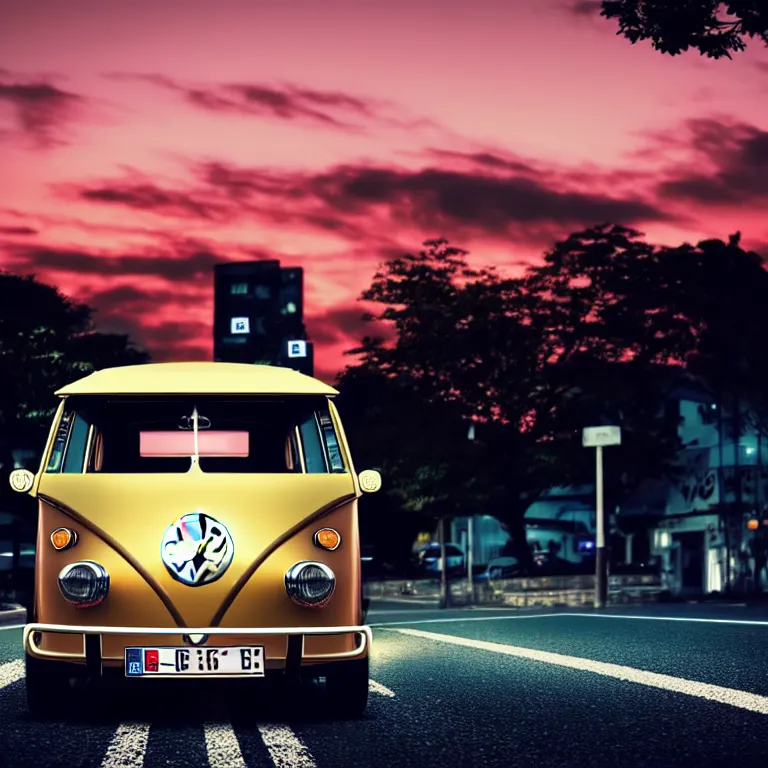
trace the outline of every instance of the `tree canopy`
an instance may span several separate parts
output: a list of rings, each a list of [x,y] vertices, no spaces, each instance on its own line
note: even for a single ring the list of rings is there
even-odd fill
[[[651,39],[653,47],[664,54],[677,55],[691,49],[697,49],[701,54],[714,59],[731,58],[731,54],[745,50],[747,40],[756,38],[768,46],[768,4],[763,0],[730,0],[723,2],[716,0],[602,0],[601,16],[618,20],[619,32],[632,43]]]
[[[546,253],[543,262],[516,278],[503,278],[493,270],[471,268],[467,253],[443,240],[427,241],[419,254],[408,254],[386,261],[361,298],[381,305],[377,320],[392,323],[397,335],[392,343],[368,337],[351,353],[361,357],[341,375],[341,401],[356,456],[384,470],[390,502],[409,513],[428,516],[491,512],[509,526],[512,535],[523,541],[523,513],[530,503],[554,485],[591,483],[595,457],[580,444],[584,426],[615,423],[622,427],[623,445],[606,453],[606,505],[618,503],[644,479],[673,473],[679,445],[675,418],[664,411],[665,396],[676,379],[691,375],[714,392],[763,391],[768,383],[762,351],[768,340],[760,320],[768,279],[759,255],[742,250],[738,236],[670,248],[648,244],[639,232],[619,226],[601,225],[570,235]],[[470,423],[476,426],[474,442],[466,436]]]
[[[98,333],[94,328],[92,309],[63,295],[56,287],[39,282],[33,277],[0,272],[0,416],[0,426],[5,442],[38,450],[46,436],[51,415],[56,404],[53,394],[58,387],[102,367],[148,362],[150,355],[132,344],[126,335]]]

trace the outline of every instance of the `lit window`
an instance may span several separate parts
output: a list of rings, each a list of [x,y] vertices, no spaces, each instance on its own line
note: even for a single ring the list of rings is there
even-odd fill
[[[293,302],[288,302],[286,306],[286,312],[289,314],[295,314],[297,310],[297,305]]]
[[[250,333],[250,322],[248,317],[235,317],[231,319],[231,334],[246,334]]]
[[[230,288],[231,295],[244,295],[248,293],[248,283],[233,283]]]

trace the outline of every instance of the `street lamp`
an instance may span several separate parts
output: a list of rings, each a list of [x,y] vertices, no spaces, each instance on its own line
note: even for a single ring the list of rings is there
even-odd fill
[[[605,550],[605,533],[603,479],[603,448],[621,444],[621,431],[619,426],[584,427],[583,432],[583,446],[589,448],[595,448],[596,452],[596,563],[594,608],[603,608],[607,601],[607,562]]]

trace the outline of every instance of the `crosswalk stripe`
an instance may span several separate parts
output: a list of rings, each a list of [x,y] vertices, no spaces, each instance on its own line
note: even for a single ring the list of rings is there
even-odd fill
[[[316,764],[312,756],[307,748],[289,727],[280,725],[259,725],[258,729],[272,759],[275,768],[315,768]]]
[[[383,685],[373,680],[369,680],[369,690],[371,691],[387,697],[395,697],[395,693],[390,689]]]
[[[0,666],[0,690],[23,678],[25,674],[25,666],[23,660],[17,660],[1,665]]]
[[[141,768],[144,763],[144,759],[148,744],[150,725],[145,723],[123,723],[118,727],[101,764],[101,768]]]
[[[246,768],[246,764],[242,754],[238,739],[230,723],[221,724],[213,723],[205,723],[204,732],[208,761],[210,768]]]

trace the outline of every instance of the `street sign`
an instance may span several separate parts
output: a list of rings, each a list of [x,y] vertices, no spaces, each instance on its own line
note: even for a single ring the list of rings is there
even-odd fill
[[[307,342],[302,340],[292,340],[288,342],[288,358],[307,358]]]
[[[617,426],[600,426],[598,427],[589,427],[583,429],[583,447],[592,448],[611,446],[621,444],[621,429]]]

